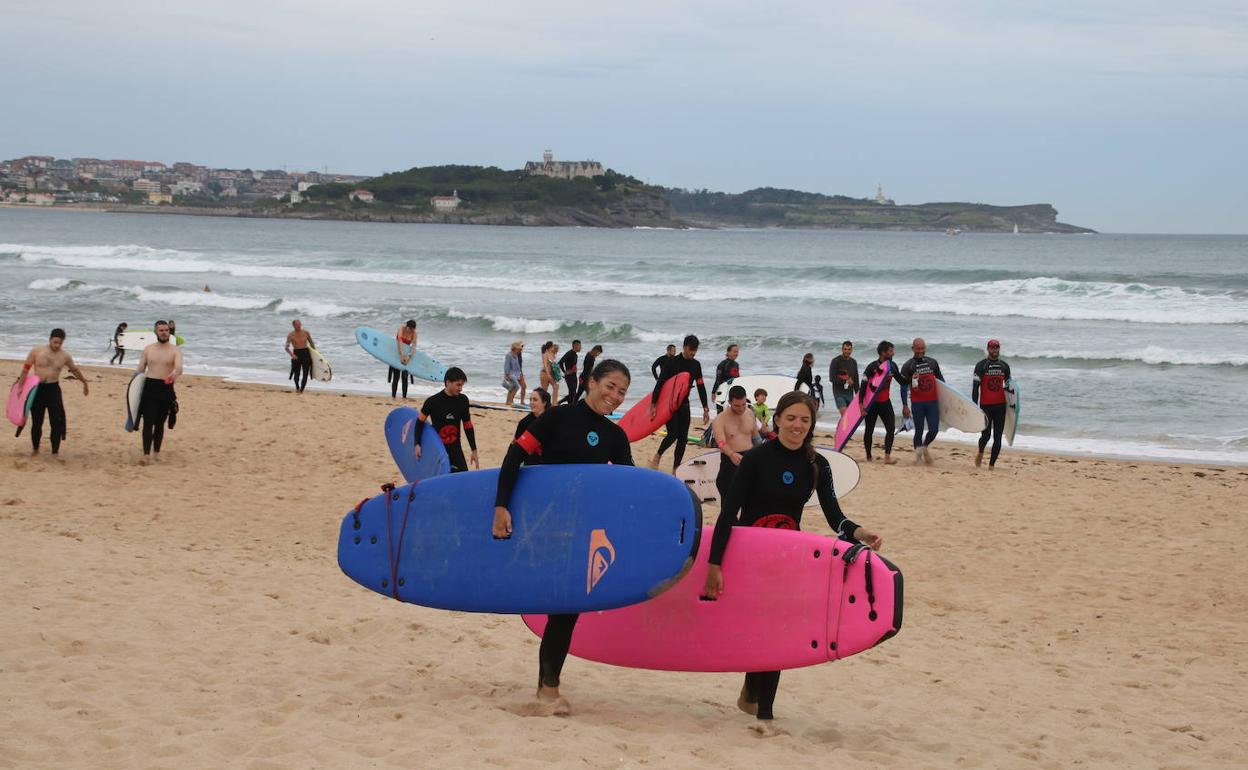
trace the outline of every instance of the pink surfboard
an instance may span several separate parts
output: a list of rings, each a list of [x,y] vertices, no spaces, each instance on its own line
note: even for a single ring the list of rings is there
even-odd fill
[[[25,424],[32,403],[35,391],[40,381],[37,375],[29,373],[23,378],[11,386],[6,402],[6,416],[9,421],[20,428]]]
[[[838,452],[843,450],[845,446],[865,417],[865,411],[874,401],[882,385],[891,374],[892,361],[888,361],[886,366],[882,367],[871,379],[861,386],[866,395],[860,400],[856,395],[838,422],[835,437],[835,447]]]
[[[698,559],[687,575],[658,597],[623,608],[581,614],[573,635],[571,653],[581,658],[626,667],[678,671],[729,672],[778,670],[814,665],[861,652],[893,636],[902,626],[902,576],[895,566],[870,550],[818,534],[766,528],[736,527],[723,562],[725,589],[718,601],[702,599],[711,538],[709,531],[703,533]],[[525,623],[540,637],[545,627],[545,615],[524,615]]]
[[[690,388],[690,378],[688,372],[681,372],[666,382],[660,391],[654,419],[649,418],[650,397],[646,397],[634,405],[617,423],[623,428],[630,442],[636,442],[649,436],[669,421],[672,415],[688,396]]]

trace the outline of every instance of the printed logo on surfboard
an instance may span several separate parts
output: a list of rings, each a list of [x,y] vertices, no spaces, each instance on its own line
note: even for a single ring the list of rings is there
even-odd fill
[[[593,529],[590,535],[587,575],[587,596],[595,588],[615,560],[616,552],[604,529]]]
[[[401,443],[406,445],[409,433],[415,422],[415,417],[407,421],[403,426],[401,430]]]

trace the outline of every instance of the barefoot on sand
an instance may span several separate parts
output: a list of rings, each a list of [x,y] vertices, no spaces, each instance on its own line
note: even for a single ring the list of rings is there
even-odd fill
[[[750,725],[749,729],[759,737],[763,738],[785,736],[790,734],[786,729],[776,726],[771,720],[759,720],[754,724]]]
[[[554,716],[563,717],[570,716],[571,712],[570,704],[567,699],[557,694],[552,695],[539,689],[535,699],[518,705],[509,710],[521,716],[544,717]]]

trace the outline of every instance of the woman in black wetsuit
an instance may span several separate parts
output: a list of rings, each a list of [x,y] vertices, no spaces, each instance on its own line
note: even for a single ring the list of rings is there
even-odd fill
[[[517,439],[530,427],[533,422],[550,408],[552,401],[552,396],[545,389],[538,387],[530,390],[529,402],[531,411],[518,422],[513,438]]]
[[[803,392],[801,386],[805,384],[807,393],[813,391],[813,366],[815,358],[811,352],[804,355],[800,368],[795,379],[794,391]]]
[[[841,537],[879,550],[883,541],[880,536],[846,518],[837,502],[828,461],[815,451],[812,442],[817,409],[810,396],[791,391],[780,399],[774,419],[777,437],[745,452],[724,500],[713,534],[704,594],[715,600],[725,591],[725,575],[721,566],[734,526],[755,526],[799,530],[804,506],[812,492],[816,492],[828,525]],[[761,720],[773,720],[772,708],[780,676],[780,671],[746,673],[737,707]]]
[[[588,389],[585,399],[574,404],[562,404],[548,409],[528,426],[511,445],[500,468],[492,531],[495,538],[504,539],[511,537],[512,521],[508,507],[522,464],[600,464],[633,465],[630,444],[623,430],[605,416],[618,409],[625,397],[631,378],[628,368],[618,361],[608,359],[600,362],[588,376]],[[542,713],[563,716],[570,713],[570,707],[559,691],[561,669],[567,656],[578,614],[558,614],[549,616],[539,651],[539,675],[537,697]]]

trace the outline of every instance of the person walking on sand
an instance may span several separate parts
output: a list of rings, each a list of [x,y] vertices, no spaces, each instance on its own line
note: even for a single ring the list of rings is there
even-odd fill
[[[895,416],[890,396],[890,386],[893,379],[901,381],[894,363],[895,347],[890,341],[882,340],[877,347],[877,360],[868,364],[863,374],[863,381],[870,381],[878,371],[887,366],[890,372],[889,376],[884,378],[871,404],[862,403],[866,396],[866,390],[860,388],[857,396],[865,416],[864,439],[863,437],[865,455],[868,462],[872,461],[874,428],[877,419],[882,420],[886,431],[884,446],[884,463],[890,465],[897,462],[890,456],[896,431]],[[909,416],[908,406],[904,411]]]
[[[739,385],[734,385],[729,388],[727,396],[727,408],[715,418],[712,427],[717,446],[721,454],[719,469],[715,482],[722,503],[736,470],[742,461],[743,453],[751,449],[760,437],[757,420],[749,404],[745,388]]]
[[[469,470],[469,462],[475,470],[480,468],[474,429],[470,413],[470,401],[462,392],[468,376],[458,367],[450,367],[445,374],[443,390],[425,399],[420,409],[419,418],[421,423],[428,422],[438,434],[444,446],[451,464],[451,472],[463,472]],[[469,460],[465,459],[460,439],[461,427],[471,451]],[[418,442],[415,448],[415,456],[418,461],[421,455],[421,448]]]
[[[112,340],[112,344],[114,348],[114,352],[110,360],[110,365],[124,365],[125,348],[122,346],[121,337],[129,326],[126,322],[120,322],[116,328]]]
[[[160,319],[154,326],[157,342],[145,346],[136,371],[146,375],[140,402],[140,412],[143,453],[141,464],[146,465],[154,459],[158,459],[161,451],[165,426],[176,403],[174,384],[183,372],[183,358],[181,350],[172,340],[169,323]]]
[[[751,526],[799,530],[805,505],[812,494],[817,494],[820,507],[829,526],[839,537],[878,550],[882,547],[883,538],[846,517],[838,502],[828,461],[814,450],[813,441],[817,408],[810,397],[794,391],[782,396],[776,410],[777,437],[745,453],[722,502],[721,511],[713,530],[706,576],[702,596],[715,601],[744,582],[744,577],[727,575],[722,565],[734,527]],[[781,671],[747,672],[737,703],[739,709],[760,720],[755,729],[765,735],[780,734],[772,725],[774,703]]]
[[[700,363],[695,357],[701,341],[694,335],[690,334],[684,338],[682,355],[667,359],[660,376],[654,386],[650,399],[649,418],[653,420],[656,414],[659,395],[665,383],[680,373],[688,373],[691,386],[695,385],[703,408],[702,426],[710,422],[708,398]],[[673,471],[680,466],[686,449],[691,420],[688,394],[666,425],[667,432],[650,464],[650,468],[657,468],[663,454],[668,447],[674,446]]]
[[[974,369],[972,388],[972,398],[987,415],[989,424],[982,432],[978,444],[978,451],[974,460],[976,468],[982,464],[984,451],[991,433],[993,443],[988,468],[993,471],[1000,452],[1007,408],[1007,393],[1011,391],[1011,372],[1009,364],[1000,359],[1000,341],[992,338],[986,343],[987,357],[978,362]]]
[[[658,380],[661,375],[663,365],[669,360],[677,356],[677,349],[675,344],[669,344],[666,348],[665,354],[658,357],[651,365],[650,369],[654,379]]]
[[[292,331],[287,335],[284,348],[295,366],[294,375],[296,393],[302,394],[305,390],[312,366],[312,358],[310,348],[315,346],[311,334],[303,328],[300,320],[296,319],[292,321]]]
[[[724,359],[716,366],[714,382],[710,392],[712,399],[716,399],[721,385],[740,377],[740,370],[737,361],[739,354],[739,347],[735,342],[727,346]],[[717,411],[722,412],[723,408],[716,402]]]
[[[813,385],[813,366],[815,359],[813,353],[806,353],[803,358],[795,379],[794,391],[809,393]],[[804,384],[805,390],[801,389]]]
[[[617,410],[625,398],[632,377],[626,366],[609,358],[581,375],[589,380],[585,400],[550,408],[510,445],[498,474],[492,534],[495,539],[509,539],[513,531],[513,521],[508,507],[523,465],[546,464],[598,464],[633,465],[630,442],[623,430],[606,416]],[[567,716],[572,712],[569,703],[560,693],[561,673],[569,651],[579,614],[549,614],[539,649],[538,685],[532,714],[536,716]]]
[[[821,379],[821,375],[815,375],[813,384],[811,385],[810,394],[821,410],[825,406],[824,391],[823,385]]]
[[[396,348],[400,363],[405,367],[412,357],[417,348],[418,338],[417,325],[415,319],[409,319],[406,323],[398,328],[395,334]],[[405,400],[408,394],[408,387],[413,377],[405,370],[390,367],[388,371],[388,381],[391,386],[392,399],[397,396],[401,384],[402,395]]]
[[[903,407],[903,417],[913,416],[915,425],[913,440],[916,464],[920,462],[933,463],[928,448],[939,432],[940,406],[936,381],[944,381],[938,362],[926,355],[926,342],[921,338],[915,338],[912,343],[913,356],[901,366],[898,381],[902,383],[901,396]],[[913,405],[907,404],[907,395]]]
[[[89,395],[89,387],[86,377],[77,366],[69,352],[63,348],[66,332],[60,328],[53,328],[47,344],[34,348],[28,353],[16,382],[22,382],[30,372],[40,379],[31,407],[30,418],[30,435],[33,456],[39,453],[45,414],[50,424],[50,436],[51,454],[57,457],[62,440],[67,436],[67,423],[60,384],[60,378],[63,370],[68,369],[82,384],[84,397]]]
[[[573,403],[576,399],[578,388],[577,365],[578,355],[582,348],[581,340],[573,340],[569,351],[560,358],[558,364],[568,392],[562,402]]]
[[[859,387],[858,362],[852,357],[853,345],[851,340],[846,340],[842,343],[840,355],[832,359],[829,366],[829,381],[832,387],[835,405],[841,415],[845,413]]]
[[[502,383],[506,394],[505,404],[512,407],[518,391],[520,400],[524,402],[526,387],[525,378],[523,372],[523,361],[522,356],[524,345],[522,340],[516,340],[511,343],[509,351],[505,357]]]
[[[560,347],[554,342],[549,340],[542,345],[541,368],[539,375],[539,385],[550,392],[553,400],[558,401],[558,389],[562,378],[556,358]]]

